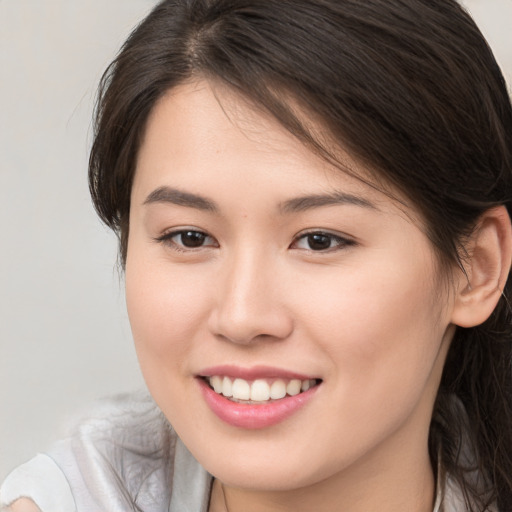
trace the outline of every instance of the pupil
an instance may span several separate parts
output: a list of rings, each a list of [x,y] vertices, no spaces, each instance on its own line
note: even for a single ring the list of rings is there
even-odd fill
[[[329,249],[331,245],[331,238],[329,235],[321,234],[312,234],[308,236],[308,243],[309,247],[313,250],[322,250]]]
[[[199,247],[203,245],[205,239],[205,235],[199,232],[192,231],[189,231],[182,233],[181,238],[182,244],[186,247],[194,248],[195,247]]]

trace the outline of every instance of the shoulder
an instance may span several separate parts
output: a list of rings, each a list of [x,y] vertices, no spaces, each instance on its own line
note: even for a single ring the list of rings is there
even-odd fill
[[[19,497],[32,497],[43,511],[66,510],[132,510],[135,504],[144,510],[162,510],[162,504],[170,499],[169,483],[172,477],[173,454],[177,438],[174,432],[148,394],[139,393],[102,400],[73,420],[67,428],[67,435],[44,455],[40,455],[15,470],[5,481],[0,491],[2,504],[7,505]],[[58,510],[54,502],[41,506],[47,494],[58,500]]]
[[[50,457],[44,454],[39,454],[28,462],[15,469],[6,479],[0,489],[0,507],[11,506],[7,509],[11,512],[28,512],[46,510],[71,512],[75,511],[75,503],[68,482],[60,469]]]

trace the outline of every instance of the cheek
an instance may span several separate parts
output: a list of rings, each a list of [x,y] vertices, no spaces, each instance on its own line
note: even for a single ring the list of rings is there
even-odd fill
[[[325,460],[333,460],[329,453],[342,453],[349,459],[367,448],[366,443],[371,443],[393,432],[416,411],[424,421],[420,425],[428,425],[430,406],[436,391],[439,354],[447,325],[442,316],[441,308],[434,304],[439,291],[432,281],[427,262],[414,264],[403,261],[395,272],[378,264],[365,266],[364,272],[359,267],[352,272],[342,272],[338,282],[312,279],[304,282],[295,295],[297,304],[307,304],[307,310],[303,307],[301,316],[308,321],[302,324],[307,340],[313,340],[329,362],[325,366],[325,391],[332,398],[320,421],[331,426],[327,438],[335,440],[330,446],[326,446]]]
[[[157,367],[165,361],[172,360],[173,365],[184,359],[191,344],[196,326],[200,325],[206,313],[208,297],[199,291],[204,288],[204,282],[199,274],[188,273],[179,268],[172,268],[164,261],[152,261],[151,265],[145,264],[149,259],[135,253],[129,255],[126,266],[126,294],[127,308],[133,335],[141,366],[149,361]]]
[[[360,397],[364,391],[368,397],[382,397],[386,391],[403,389],[405,381],[412,388],[420,390],[426,380],[437,356],[447,324],[442,318],[441,309],[435,302],[439,300],[440,291],[432,282],[433,269],[430,260],[402,258],[394,255],[395,266],[386,265],[387,258],[373,258],[371,262],[340,272],[339,281],[326,279],[322,281],[312,279],[303,283],[302,288],[296,295],[298,304],[302,302],[308,305],[307,316],[307,337],[316,340],[330,359],[333,376],[346,382],[351,381],[350,390],[358,392]]]
[[[135,346],[141,370],[151,395],[169,420],[179,427],[181,419],[186,418],[190,405],[184,385],[183,376],[189,375],[190,354],[193,350],[193,340],[197,338],[197,326],[202,323],[202,316],[205,309],[203,302],[207,300],[204,294],[198,293],[199,285],[198,278],[179,270],[171,271],[167,263],[153,260],[149,266],[146,262],[151,259],[133,251],[129,255],[126,266],[126,302]]]

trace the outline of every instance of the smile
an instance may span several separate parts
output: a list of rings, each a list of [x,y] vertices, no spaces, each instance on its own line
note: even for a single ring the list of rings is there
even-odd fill
[[[257,379],[253,381],[249,381],[241,378],[231,378],[227,376],[215,375],[206,379],[207,383],[216,393],[236,402],[251,404],[266,403],[270,401],[283,399],[287,396],[295,396],[310,389],[318,384],[317,379],[281,379],[277,378],[273,379]]]
[[[268,367],[256,367],[249,370],[226,366],[205,370],[196,380],[204,400],[209,409],[223,422],[234,427],[251,430],[271,427],[292,417],[316,396],[323,381],[320,379]]]

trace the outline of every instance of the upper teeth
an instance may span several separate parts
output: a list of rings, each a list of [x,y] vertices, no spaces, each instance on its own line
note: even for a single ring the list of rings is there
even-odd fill
[[[258,379],[250,382],[240,378],[233,379],[225,376],[213,376],[208,378],[209,383],[216,393],[221,394],[226,397],[241,400],[248,400],[260,402],[267,401],[271,399],[279,399],[284,398],[287,394],[291,396],[297,395],[302,391],[306,391],[311,387],[315,385],[315,380],[306,380],[292,379],[287,381],[282,379],[272,379],[270,382],[264,379]]]

